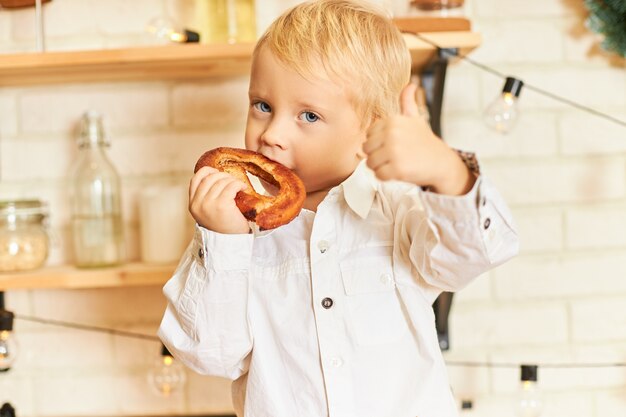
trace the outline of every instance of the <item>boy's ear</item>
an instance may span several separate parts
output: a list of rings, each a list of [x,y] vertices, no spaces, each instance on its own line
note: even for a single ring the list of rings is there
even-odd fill
[[[359,148],[356,154],[357,158],[360,160],[362,160],[366,158],[366,155],[364,151],[363,152],[362,144]]]

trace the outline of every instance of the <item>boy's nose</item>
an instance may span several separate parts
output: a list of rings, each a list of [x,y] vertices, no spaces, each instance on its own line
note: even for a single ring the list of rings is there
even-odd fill
[[[278,147],[284,149],[286,144],[285,141],[285,134],[284,129],[281,129],[277,122],[271,122],[267,127],[263,133],[261,139],[265,145],[272,147]]]

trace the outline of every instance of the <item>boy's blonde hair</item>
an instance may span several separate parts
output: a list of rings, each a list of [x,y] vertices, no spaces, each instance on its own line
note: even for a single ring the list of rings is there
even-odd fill
[[[295,6],[276,19],[259,39],[254,52],[254,57],[263,46],[267,46],[278,59],[305,77],[319,77],[320,66],[333,81],[335,77],[349,84],[349,92],[356,111],[361,115],[364,125],[370,121],[399,111],[399,94],[410,80],[411,58],[401,34],[384,12],[369,3],[345,0],[313,0]]]

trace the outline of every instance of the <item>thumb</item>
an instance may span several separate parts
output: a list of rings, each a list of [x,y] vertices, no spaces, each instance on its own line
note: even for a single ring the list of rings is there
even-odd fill
[[[400,97],[400,106],[401,114],[407,116],[415,116],[419,115],[419,111],[415,96],[418,86],[412,82],[403,88]]]

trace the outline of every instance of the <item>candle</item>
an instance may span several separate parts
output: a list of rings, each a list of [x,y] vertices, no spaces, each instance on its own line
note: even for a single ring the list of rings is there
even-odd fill
[[[187,188],[180,186],[157,186],[147,188],[140,193],[140,252],[142,261],[148,263],[170,263],[178,261],[183,253],[191,235],[190,228],[190,216],[187,210]]]

